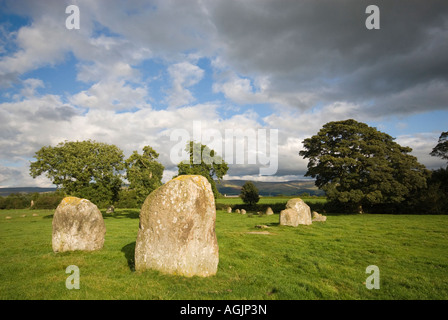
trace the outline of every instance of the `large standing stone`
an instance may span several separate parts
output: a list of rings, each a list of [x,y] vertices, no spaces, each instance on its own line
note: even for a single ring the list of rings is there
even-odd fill
[[[52,234],[52,247],[54,252],[59,252],[80,250],[89,251],[101,249],[103,247],[106,230],[105,224],[101,213],[97,206],[86,199],[82,199],[74,197],[65,197],[58,206],[54,214],[52,224],[53,229]]]
[[[218,245],[215,230],[216,211],[214,197],[210,184],[205,177],[194,175],[182,175],[168,182],[151,193],[144,202],[140,214],[140,221],[135,250],[135,270],[140,271],[147,269],[155,269],[165,273],[187,276],[210,276],[216,274],[219,260]]]
[[[280,225],[285,225],[297,227],[299,224],[308,225],[312,224],[311,212],[310,208],[302,199],[298,198],[293,198],[288,201],[286,205],[286,209],[280,212]]]

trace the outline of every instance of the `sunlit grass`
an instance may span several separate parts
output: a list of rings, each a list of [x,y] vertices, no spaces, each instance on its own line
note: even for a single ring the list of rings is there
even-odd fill
[[[207,278],[194,277],[187,278],[162,274],[156,271],[134,272],[133,255],[138,228],[138,210],[121,209],[113,216],[104,214],[107,231],[104,249],[94,252],[83,252],[53,253],[51,247],[52,217],[53,211],[14,210],[0,211],[0,299],[356,299],[448,299],[448,216],[392,215],[330,215],[325,223],[316,222],[309,226],[289,227],[278,225],[278,214],[271,216],[250,216],[218,211],[216,225],[220,259],[217,275]],[[380,270],[380,290],[368,290],[364,284],[369,275],[364,272],[368,265],[377,265]],[[69,290],[64,286],[68,275],[64,272],[68,265],[77,265],[80,270],[80,289]],[[262,224],[269,226],[267,235],[247,233],[261,230],[254,227]]]

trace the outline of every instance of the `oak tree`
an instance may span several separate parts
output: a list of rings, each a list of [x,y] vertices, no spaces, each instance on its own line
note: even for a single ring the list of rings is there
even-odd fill
[[[162,179],[164,168],[162,164],[157,161],[159,155],[151,146],[145,146],[141,155],[136,151],[125,161],[126,171],[126,177],[130,184],[129,187],[130,190],[135,190],[136,198],[138,204],[142,204],[148,195],[157,188],[162,185]]]
[[[191,141],[187,143],[186,149],[189,159],[178,164],[178,176],[183,175],[202,175],[208,180],[211,185],[215,200],[219,194],[216,184],[215,179],[219,182],[227,172],[229,168],[227,164],[216,152],[205,145]]]
[[[351,119],[326,123],[317,134],[303,141],[304,150],[299,153],[302,157],[309,160],[306,175],[315,178],[315,185],[324,190],[329,200],[344,204],[352,210],[362,212],[363,208],[377,204],[396,204],[404,201],[409,194],[417,189],[426,187],[426,179],[429,171],[410,154],[412,148],[400,146],[391,136],[365,124]]]
[[[57,186],[67,194],[80,197],[86,198],[97,204],[106,205],[111,203],[117,199],[118,192],[122,183],[120,171],[124,169],[123,152],[116,146],[89,140],[85,141],[65,141],[60,143],[56,146],[45,146],[40,149],[35,154],[36,161],[30,163],[30,174],[34,178],[44,174],[47,177]]]

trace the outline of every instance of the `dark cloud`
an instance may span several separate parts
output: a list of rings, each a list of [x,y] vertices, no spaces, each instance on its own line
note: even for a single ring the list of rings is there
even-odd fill
[[[277,93],[316,94],[316,99],[324,102],[347,101],[362,104],[367,100],[376,99],[395,104],[393,109],[390,105],[378,106],[377,111],[386,112],[393,110],[412,111],[427,110],[429,105],[422,103],[411,108],[400,107],[411,97],[403,94],[401,102],[397,97],[399,93],[404,93],[411,88],[428,86],[437,80],[443,89],[448,89],[448,3],[444,1],[374,1],[380,10],[380,30],[369,30],[364,26],[368,14],[364,13],[371,1],[244,1],[220,1],[211,10],[219,39],[224,50],[223,56],[227,63],[247,76],[268,75],[271,85],[270,90]],[[437,106],[433,108],[447,108],[446,104]]]

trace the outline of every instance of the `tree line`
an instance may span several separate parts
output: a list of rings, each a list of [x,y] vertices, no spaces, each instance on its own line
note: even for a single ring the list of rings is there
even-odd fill
[[[417,161],[416,157],[410,155],[411,148],[401,146],[389,135],[365,124],[352,119],[330,122],[324,125],[317,134],[303,141],[303,149],[298,154],[308,161],[306,176],[314,177],[316,186],[325,192],[328,200],[325,210],[329,212],[428,213],[447,213],[448,203],[448,167],[430,171]],[[35,153],[36,161],[30,163],[30,173],[33,178],[44,174],[65,194],[89,199],[100,207],[105,207],[113,204],[119,207],[140,207],[148,194],[161,185],[164,167],[158,160],[159,155],[151,146],[145,146],[141,154],[135,151],[126,160],[122,150],[113,145],[88,140],[73,142],[69,141],[61,142],[56,147],[48,146],[43,147]],[[200,163],[193,163],[193,154],[199,151],[213,159],[218,157],[214,151],[204,145],[190,141],[185,147],[190,159],[178,164],[178,175],[196,174],[205,176],[211,184],[215,199],[219,194],[216,185],[229,170],[226,161],[208,161],[203,156]],[[448,160],[448,132],[443,132],[430,155]],[[243,190],[243,194],[254,194],[253,190]],[[256,196],[247,203],[258,202]]]
[[[44,146],[34,154],[36,161],[30,163],[30,175],[35,178],[43,174],[53,182],[64,194],[88,199],[100,207],[104,208],[110,206],[133,208],[140,207],[148,195],[162,184],[163,173],[165,168],[158,160],[159,154],[150,146],[143,147],[143,152],[133,151],[129,158],[125,159],[123,151],[116,146],[90,140],[85,141],[64,141],[55,146]],[[201,163],[193,163],[193,152],[200,147],[202,154],[207,154],[215,158],[215,151],[202,144],[191,141],[186,145],[186,150],[190,157],[190,161],[178,163],[178,175],[196,174],[205,176],[211,184],[215,198],[219,195],[215,180],[220,180],[227,173],[228,167],[226,163],[212,163],[203,159]]]

